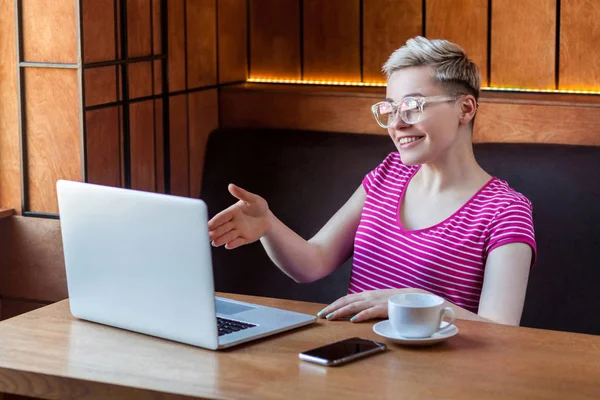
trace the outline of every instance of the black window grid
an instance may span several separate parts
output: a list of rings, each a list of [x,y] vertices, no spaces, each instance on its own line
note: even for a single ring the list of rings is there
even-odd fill
[[[20,167],[21,203],[21,212],[23,216],[43,218],[58,219],[58,214],[39,212],[29,210],[27,131],[25,109],[25,69],[30,67],[39,68],[77,69],[79,89],[79,108],[82,180],[88,182],[86,119],[86,112],[103,108],[118,107],[119,135],[122,131],[122,175],[124,180],[120,183],[126,188],[131,188],[131,166],[129,113],[131,104],[153,100],[162,100],[162,126],[157,128],[155,119],[155,129],[162,129],[163,145],[164,189],[165,193],[171,193],[170,172],[169,97],[218,88],[222,86],[243,83],[243,81],[219,84],[218,71],[217,67],[217,84],[193,88],[188,88],[187,47],[187,30],[184,26],[184,47],[185,89],[173,92],[169,92],[168,71],[168,0],[160,0],[160,34],[161,50],[160,54],[154,54],[154,25],[153,0],[148,0],[150,17],[151,47],[151,55],[139,57],[128,57],[127,0],[113,0],[114,20],[115,60],[85,63],[83,57],[85,44],[84,39],[83,0],[75,0],[77,20],[77,47],[78,63],[32,62],[22,60],[23,47],[22,0],[15,0],[16,51],[17,71]],[[116,101],[88,106],[85,101],[85,71],[89,69],[114,66],[116,75]],[[129,65],[142,62],[150,62],[152,74],[152,95],[134,98],[129,97]],[[161,65],[160,83],[162,87],[159,94],[155,94],[155,61],[160,61]],[[186,4],[184,0],[184,25],[186,22]],[[217,2],[216,25],[218,30],[218,0]],[[187,134],[189,143],[189,126],[186,126]],[[156,156],[154,160],[156,171]]]

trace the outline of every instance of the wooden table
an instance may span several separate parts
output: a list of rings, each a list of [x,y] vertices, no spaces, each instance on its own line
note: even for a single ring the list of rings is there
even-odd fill
[[[600,399],[600,336],[586,335],[512,327],[463,320],[457,321],[460,333],[446,342],[427,348],[402,347],[388,342],[387,352],[343,366],[331,368],[311,364],[297,359],[300,351],[352,336],[359,336],[386,341],[372,332],[372,323],[354,324],[348,321],[320,321],[310,326],[222,351],[211,351],[75,319],[71,316],[66,300],[0,323],[0,391],[44,398],[74,398],[97,399],[109,397],[126,399],[191,397],[195,398],[326,399],[364,399],[371,398],[412,399],[447,398],[472,399],[522,398],[531,399]],[[234,295],[224,296],[314,314],[323,306],[318,304]]]

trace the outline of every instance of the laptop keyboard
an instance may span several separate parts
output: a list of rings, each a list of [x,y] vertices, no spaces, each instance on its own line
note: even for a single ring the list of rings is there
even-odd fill
[[[217,317],[218,335],[221,336],[253,327],[257,326],[249,323],[238,322],[240,321],[231,320],[219,317]]]

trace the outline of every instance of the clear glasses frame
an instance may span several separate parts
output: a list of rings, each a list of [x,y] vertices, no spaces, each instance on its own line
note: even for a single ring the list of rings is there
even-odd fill
[[[381,101],[375,104],[370,108],[378,124],[383,128],[388,128],[394,124],[398,116],[407,124],[413,125],[419,122],[422,118],[424,108],[425,104],[432,104],[436,103],[454,101],[460,97],[444,95],[439,96],[421,97],[414,97],[410,96],[405,98],[398,102]]]

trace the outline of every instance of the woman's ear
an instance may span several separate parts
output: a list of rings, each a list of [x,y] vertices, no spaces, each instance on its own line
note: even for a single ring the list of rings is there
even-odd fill
[[[474,117],[477,111],[478,105],[477,101],[475,99],[472,95],[467,95],[460,100],[460,124],[468,124]]]

